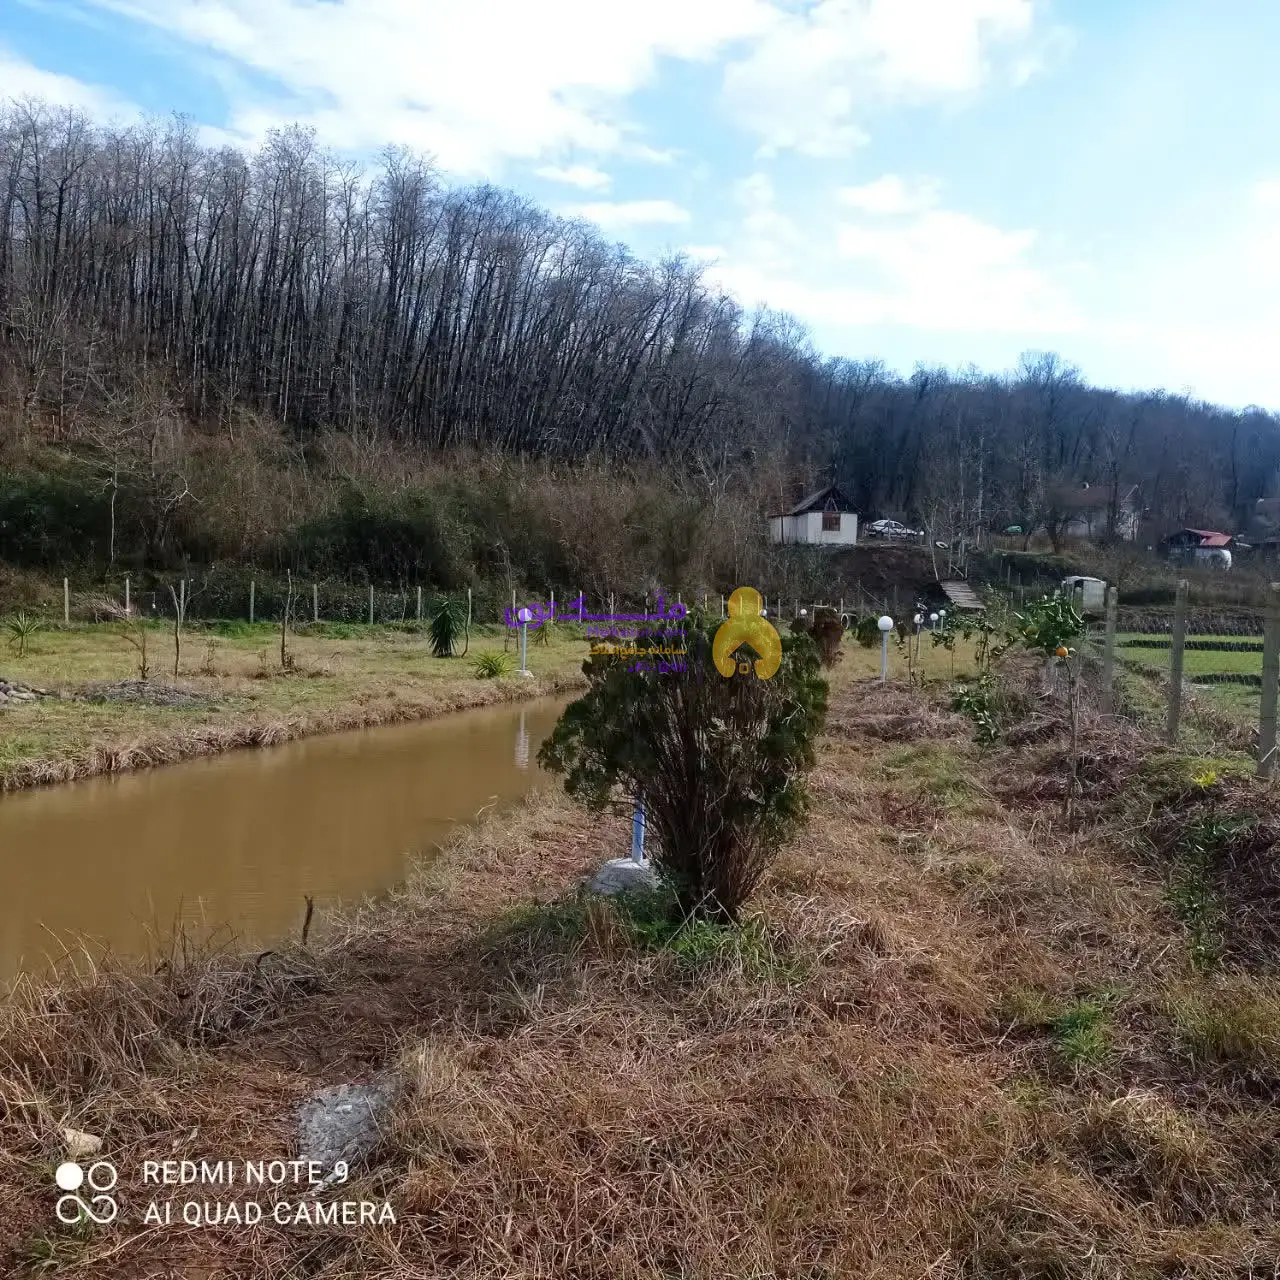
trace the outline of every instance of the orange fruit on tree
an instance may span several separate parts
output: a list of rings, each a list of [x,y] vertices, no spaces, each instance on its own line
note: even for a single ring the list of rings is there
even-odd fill
[[[1055,651],[1056,656],[1063,658],[1067,657],[1069,652],[1065,646],[1059,645]]]

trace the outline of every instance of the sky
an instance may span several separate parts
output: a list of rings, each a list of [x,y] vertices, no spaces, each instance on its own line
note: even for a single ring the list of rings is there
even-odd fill
[[[389,143],[429,153],[453,181],[494,180],[566,215],[586,217],[646,258],[677,251],[704,260],[708,277],[749,307],[764,303],[797,316],[823,354],[881,361],[905,374],[918,364],[1006,371],[1028,350],[1055,350],[1097,385],[1178,392],[1230,406],[1280,409],[1280,223],[1280,3],[1270,0],[630,0],[0,0],[0,97],[38,96],[114,120],[182,111],[213,141],[253,146],[275,125],[306,123],[335,151],[372,158]]]

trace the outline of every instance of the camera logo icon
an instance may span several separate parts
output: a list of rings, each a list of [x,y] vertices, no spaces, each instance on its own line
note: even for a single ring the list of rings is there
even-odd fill
[[[118,1205],[112,1193],[119,1177],[111,1161],[99,1160],[85,1168],[72,1160],[60,1164],[55,1172],[55,1183],[65,1194],[58,1198],[55,1211],[59,1221],[72,1226],[85,1218],[102,1225],[112,1222],[118,1214]],[[79,1193],[85,1185],[92,1194],[87,1199]]]

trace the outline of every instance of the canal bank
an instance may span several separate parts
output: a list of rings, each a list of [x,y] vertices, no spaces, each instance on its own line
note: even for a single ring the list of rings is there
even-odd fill
[[[433,658],[426,635],[399,627],[322,626],[290,634],[282,663],[279,630],[263,624],[186,633],[175,674],[172,636],[156,626],[148,637],[148,681],[139,681],[140,652],[119,629],[103,625],[39,633],[21,656],[7,652],[0,675],[50,695],[8,702],[0,710],[0,793],[158,766],[243,748],[278,745],[309,736],[423,720],[450,712],[561,694],[582,686],[581,666],[588,646],[564,629],[530,651],[531,679],[479,679],[469,663],[478,652],[504,649],[501,628],[476,628],[466,657]],[[127,685],[152,687],[155,697],[110,696]],[[170,686],[181,690],[178,698],[165,695]]]

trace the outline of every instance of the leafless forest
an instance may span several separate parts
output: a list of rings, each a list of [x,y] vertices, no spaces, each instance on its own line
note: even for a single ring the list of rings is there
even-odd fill
[[[902,379],[874,360],[825,359],[796,321],[771,311],[747,313],[679,256],[647,264],[585,224],[557,218],[508,190],[453,185],[421,157],[389,151],[372,168],[330,155],[302,130],[278,132],[257,154],[203,147],[186,121],[104,128],[63,107],[11,102],[0,115],[0,558],[37,565],[321,556],[400,576],[449,572],[386,550],[380,526],[433,511],[436,524],[486,520],[480,497],[541,481],[579,509],[596,543],[649,522],[736,516],[734,557],[763,530],[758,518],[815,482],[835,477],[868,515],[898,515],[951,533],[1011,523],[1055,525],[1059,493],[1078,484],[1139,485],[1151,528],[1182,521],[1246,526],[1280,470],[1280,416],[1257,410],[1236,413],[1165,392],[1127,395],[1088,386],[1062,358],[1035,352],[1006,375],[924,369]],[[522,554],[515,525],[458,551],[473,562]]]

